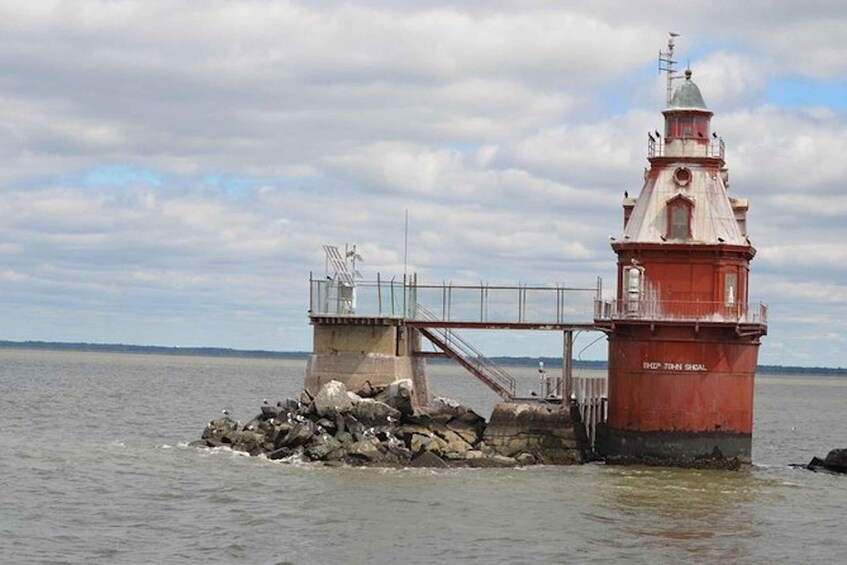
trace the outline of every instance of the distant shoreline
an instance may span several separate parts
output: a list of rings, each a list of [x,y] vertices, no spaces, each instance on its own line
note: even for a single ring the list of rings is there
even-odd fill
[[[307,360],[312,353],[303,351],[238,350],[239,349],[212,347],[179,347],[70,342],[24,341],[20,342],[0,340],[0,349],[21,349],[59,351],[114,353],[169,355],[269,359]],[[778,365],[758,365],[757,372],[761,374],[806,374],[840,376],[847,376],[847,368],[786,366]],[[507,366],[536,367],[540,360],[549,368],[559,367],[563,359],[553,357],[495,356],[490,359],[499,364]],[[607,362],[600,360],[574,360],[574,368],[602,370],[607,368]],[[453,362],[448,360],[430,359],[429,363]]]

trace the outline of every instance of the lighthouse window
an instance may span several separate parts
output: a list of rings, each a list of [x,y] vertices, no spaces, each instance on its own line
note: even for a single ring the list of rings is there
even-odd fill
[[[727,273],[725,276],[725,302],[727,306],[734,305],[736,302],[736,290],[737,278],[736,273]]]
[[[672,228],[671,233],[671,237],[680,239],[688,237],[688,211],[686,207],[682,206],[674,206],[671,211]]]
[[[668,216],[668,222],[667,237],[674,239],[687,239],[691,237],[691,220],[693,203],[681,196],[678,196],[667,203]]]
[[[692,177],[691,172],[687,167],[679,167],[674,171],[673,175],[673,179],[676,184],[680,186],[686,186],[690,182]]]

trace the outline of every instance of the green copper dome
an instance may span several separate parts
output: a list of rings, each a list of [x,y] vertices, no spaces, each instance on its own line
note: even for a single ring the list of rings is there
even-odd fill
[[[685,70],[685,79],[681,85],[677,88],[672,97],[669,108],[690,108],[707,110],[707,108],[697,85],[691,81],[691,69]]]

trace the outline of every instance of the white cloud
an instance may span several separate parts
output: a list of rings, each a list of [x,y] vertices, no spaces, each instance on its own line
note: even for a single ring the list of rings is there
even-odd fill
[[[646,6],[613,2],[379,2],[212,1],[203,3],[159,1],[0,2],[0,258],[0,292],[8,321],[0,329],[11,338],[226,345],[280,349],[309,347],[306,276],[323,268],[322,243],[357,242],[365,258],[365,273],[402,274],[404,211],[410,210],[410,264],[426,280],[591,284],[599,273],[610,287],[615,263],[606,235],[621,230],[621,193],[637,194],[646,164],[646,132],[661,128],[661,78],[654,75],[655,56],[669,29],[680,31],[679,60],[691,53],[694,76],[726,142],[733,194],[750,197],[750,230],[760,253],[753,263],[753,288],[772,304],[776,330],[791,336],[798,301],[831,306],[844,296],[844,232],[847,122],[842,109],[786,108],[761,103],[774,79],[804,77],[840,79],[845,63],[845,9],[831,2],[796,7],[716,2],[709,6],[663,1]],[[815,305],[807,321],[834,319]],[[826,353],[828,363],[847,365],[837,354]],[[123,180],[113,169],[141,172]]]

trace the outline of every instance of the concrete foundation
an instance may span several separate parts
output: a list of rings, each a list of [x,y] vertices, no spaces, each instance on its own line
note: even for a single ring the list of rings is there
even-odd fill
[[[733,469],[751,463],[752,434],[739,433],[663,431],[648,432],[607,429],[601,435],[600,453],[605,454],[606,462],[616,464],[640,464],[702,468]]]
[[[313,396],[324,383],[334,380],[341,382],[351,391],[362,389],[368,382],[373,386],[387,385],[398,379],[410,379],[414,383],[415,401],[418,405],[425,405],[430,399],[425,369],[425,359],[413,356],[420,339],[416,332],[405,327],[402,320],[391,318],[313,318],[313,353],[307,365],[304,387]]]
[[[522,453],[528,453],[534,456],[537,462],[545,464],[578,464],[583,462],[583,446],[574,416],[570,407],[556,404],[511,402],[498,404],[494,407],[483,437],[485,444],[501,455],[512,457],[518,456]]]

